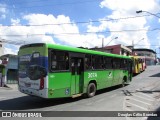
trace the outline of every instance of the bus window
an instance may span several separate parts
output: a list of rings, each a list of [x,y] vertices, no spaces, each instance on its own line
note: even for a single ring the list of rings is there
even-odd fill
[[[92,57],[92,61],[93,69],[103,69],[103,58],[104,57],[100,56],[93,55]]]
[[[114,58],[113,61],[113,68],[115,69],[119,69],[120,67],[120,59],[116,58]]]
[[[67,52],[59,51],[52,51],[51,54],[51,69],[52,71],[59,70],[57,71],[62,70],[69,70],[69,57]]]
[[[108,69],[112,69],[112,58],[106,57],[104,57],[104,68]]]
[[[86,54],[85,57],[85,69],[88,70],[92,69],[91,62],[91,55]]]
[[[125,59],[121,59],[121,64],[120,68],[125,69],[127,69],[127,60]]]
[[[140,57],[138,60],[139,63],[142,63],[142,59]]]

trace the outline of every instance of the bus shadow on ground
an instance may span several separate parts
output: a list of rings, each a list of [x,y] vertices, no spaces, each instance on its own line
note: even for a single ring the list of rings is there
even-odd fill
[[[160,73],[156,73],[158,74],[155,74],[149,77],[160,77]]]
[[[140,91],[136,91],[139,92],[151,94],[153,94],[155,92],[160,92],[160,90],[152,90],[154,91],[148,90],[144,90]]]
[[[20,97],[6,100],[0,101],[0,109],[3,110],[23,110],[36,109],[43,108],[47,107],[54,106],[62,104],[64,104],[76,101],[79,99],[83,99],[81,98],[77,98],[73,99],[71,98],[67,98],[51,99],[45,99],[36,97],[28,96],[22,96],[24,97]]]
[[[0,110],[21,110],[38,109],[48,107],[60,105],[63,105],[69,103],[70,103],[74,102],[87,98],[83,96],[76,98],[61,98],[45,99],[37,97],[30,96],[26,95],[26,96],[19,97],[11,99],[3,100],[0,101]],[[96,95],[104,94],[105,93],[115,90],[119,88],[121,88],[121,86],[115,86],[113,87],[112,87],[100,90],[96,92]]]
[[[117,89],[122,88],[122,85],[118,85],[116,86],[115,86],[107,88],[102,89],[97,91],[96,94],[97,95],[98,95],[112,91],[116,90]],[[128,85],[127,83],[126,87]]]

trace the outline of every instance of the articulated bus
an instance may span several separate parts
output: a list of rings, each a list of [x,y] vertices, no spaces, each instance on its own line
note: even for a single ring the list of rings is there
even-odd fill
[[[34,44],[30,44],[21,46],[18,53],[19,57],[19,65],[18,63],[19,71],[19,77],[18,84],[20,92],[30,95],[45,98],[76,97],[84,95],[88,97],[93,97],[97,90],[117,85],[124,85],[129,83],[132,79],[132,59],[127,56],[123,56],[102,52],[85,49],[79,48],[75,48],[66,46],[62,46],[53,44],[36,43]]]

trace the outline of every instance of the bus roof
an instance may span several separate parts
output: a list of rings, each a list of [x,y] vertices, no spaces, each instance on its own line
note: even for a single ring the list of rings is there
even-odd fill
[[[48,48],[57,49],[58,50],[62,50],[74,52],[85,53],[99,55],[103,55],[112,57],[123,58],[130,59],[130,57],[129,56],[125,56],[114,54],[103,52],[91,50],[88,49],[78,48],[71,47],[62,45],[50,44],[46,44]]]
[[[85,53],[89,54],[102,55],[112,57],[123,58],[130,59],[132,58],[128,56],[124,56],[116,54],[109,53],[97,51],[87,49],[79,48],[70,47],[70,46],[61,45],[46,43],[34,43],[32,44],[27,44],[20,47],[20,49],[22,49],[30,47],[38,47],[46,45],[47,48],[57,49],[58,50],[62,50],[74,52]]]

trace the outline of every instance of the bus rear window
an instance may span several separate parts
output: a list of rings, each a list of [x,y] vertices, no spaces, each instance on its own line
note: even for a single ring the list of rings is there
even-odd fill
[[[29,44],[21,46],[20,49],[22,49],[32,47],[42,47],[46,45],[43,43],[36,43],[34,44]]]

